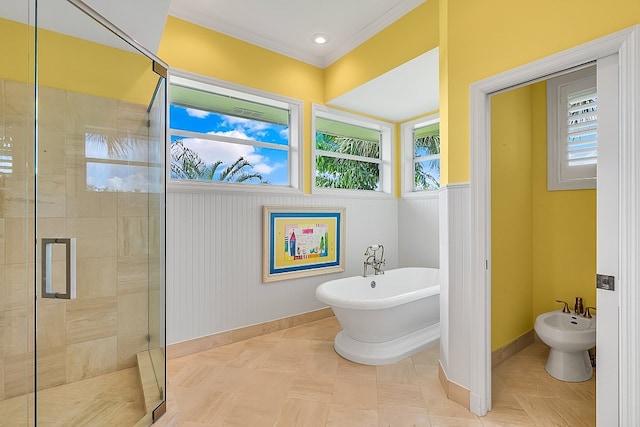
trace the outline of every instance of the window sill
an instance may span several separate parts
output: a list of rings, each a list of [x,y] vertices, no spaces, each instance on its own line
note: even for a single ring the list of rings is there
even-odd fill
[[[167,193],[211,193],[234,194],[257,195],[303,195],[302,191],[297,188],[264,184],[234,184],[230,183],[226,184],[203,182],[179,181],[169,181],[167,184]]]
[[[377,199],[382,198],[395,198],[392,194],[380,191],[362,190],[341,189],[323,188],[318,188],[314,187],[312,190],[312,195],[330,196],[356,198],[373,198]]]
[[[440,188],[432,190],[424,190],[407,192],[403,192],[401,196],[401,198],[405,199],[423,198],[427,199],[428,198],[439,198],[438,193],[439,195]]]

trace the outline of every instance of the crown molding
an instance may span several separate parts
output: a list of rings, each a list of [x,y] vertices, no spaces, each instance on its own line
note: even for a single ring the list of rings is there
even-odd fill
[[[415,8],[427,0],[404,0],[356,33],[353,37],[323,54],[314,55],[304,50],[292,48],[251,31],[241,28],[217,18],[199,16],[193,11],[181,11],[171,7],[168,12],[172,16],[260,47],[309,64],[321,68],[325,68]]]

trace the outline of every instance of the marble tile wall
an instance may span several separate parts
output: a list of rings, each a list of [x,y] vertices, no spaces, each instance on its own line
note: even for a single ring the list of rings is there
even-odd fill
[[[35,181],[31,124],[34,116],[29,109],[29,88],[23,83],[0,80],[0,137],[12,139],[13,144],[9,153],[13,166],[10,172],[0,172],[0,400],[31,391],[34,354],[34,288],[39,288],[40,267],[34,262],[34,237],[35,232],[34,211],[38,214],[37,237],[75,237],[77,248],[77,298],[72,300],[37,299],[38,388],[47,388],[135,366],[137,352],[147,349],[150,277],[157,282],[160,278],[160,195],[146,192],[92,191],[88,186],[86,133],[99,134],[106,140],[125,141],[124,148],[144,150],[136,158],[148,158],[147,127],[147,106],[49,88],[39,88],[39,112],[38,177]],[[131,176],[146,169],[145,160],[130,161],[126,153],[90,161],[100,164],[115,164]],[[54,270],[62,265],[64,259],[54,258]],[[33,196],[35,184],[38,192],[37,205]],[[142,179],[148,179],[149,173],[143,172]],[[133,139],[137,144],[126,144]]]

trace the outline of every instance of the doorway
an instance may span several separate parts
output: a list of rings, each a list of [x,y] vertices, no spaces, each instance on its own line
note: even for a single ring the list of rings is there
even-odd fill
[[[619,393],[607,394],[598,392],[597,406],[598,420],[608,412],[604,408],[612,408],[622,425],[633,425],[638,419],[638,410],[633,403],[639,394],[638,355],[628,349],[629,343],[638,343],[638,318],[635,308],[640,301],[640,293],[634,284],[638,284],[639,270],[632,253],[637,253],[639,236],[633,232],[639,225],[638,191],[640,179],[634,171],[634,165],[640,158],[637,148],[638,136],[638,105],[640,93],[637,83],[640,79],[639,51],[640,47],[638,26],[581,46],[474,84],[471,88],[471,250],[471,300],[480,301],[471,313],[471,335],[479,338],[472,341],[472,352],[478,356],[471,361],[471,411],[483,416],[491,407],[491,359],[490,355],[491,329],[491,194],[488,177],[491,165],[490,161],[489,98],[492,93],[542,78],[551,74],[615,54],[619,54],[620,129],[619,145],[621,154],[618,159],[617,179],[621,184],[616,212],[620,222],[618,229],[619,246],[620,286],[616,291],[616,302],[619,306],[620,365],[616,372],[625,372],[625,376],[616,374]],[[616,361],[598,359],[598,366],[608,366]],[[599,379],[598,384],[608,384]]]
[[[550,413],[556,410],[570,418],[588,425],[595,425],[595,374],[588,382],[577,384],[563,383],[552,378],[544,369],[547,355],[542,344],[534,342],[533,325],[537,315],[562,308],[555,300],[568,301],[572,309],[576,297],[581,297],[585,306],[596,306],[596,290],[593,284],[596,270],[596,188],[592,179],[591,188],[554,190],[549,188],[546,170],[557,171],[558,167],[552,167],[554,157],[548,158],[553,149],[548,142],[556,128],[548,117],[555,112],[550,104],[557,98],[547,94],[547,84],[569,84],[576,81],[587,82],[595,90],[596,70],[593,64],[584,69],[491,95],[491,292],[491,352],[502,357],[493,361],[492,385],[494,406],[504,404],[504,395],[509,394],[514,408],[522,408],[534,421],[545,423],[545,411],[529,411],[529,405],[547,407]],[[585,173],[595,174],[595,164],[589,164],[592,147],[589,133],[581,133],[584,142],[573,151],[584,164]],[[558,403],[554,387],[563,387],[565,398],[572,399],[571,409]],[[522,370],[522,377],[514,377],[506,367],[518,364]],[[538,389],[534,398],[528,389],[521,390],[525,382]],[[575,187],[585,182],[568,181],[567,185]],[[583,89],[579,91],[580,101],[586,96]],[[512,355],[508,362],[497,364]],[[594,120],[595,115],[590,114],[587,119]]]

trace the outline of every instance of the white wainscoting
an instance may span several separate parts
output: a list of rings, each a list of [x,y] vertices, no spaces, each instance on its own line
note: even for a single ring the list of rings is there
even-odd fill
[[[429,191],[398,199],[398,241],[399,267],[422,267],[439,268],[439,224],[438,191]]]
[[[440,362],[448,380],[468,389],[470,384],[470,350],[470,315],[472,303],[470,296],[470,206],[469,201],[470,191],[469,184],[452,184],[441,189],[439,193],[440,219],[440,267],[441,295],[440,303],[441,315],[441,345]]]
[[[385,244],[386,269],[398,268],[400,254],[398,248],[399,199],[375,197],[366,198],[359,197],[252,195],[247,194],[172,192],[167,195],[167,343],[171,344],[320,309],[325,306],[314,298],[315,287],[326,280],[362,274],[364,252],[367,246],[374,243]],[[262,205],[346,207],[346,272],[262,284]],[[413,214],[404,212],[402,221],[431,229],[437,225],[424,223],[434,219],[433,213],[417,212]],[[403,251],[437,252],[438,243],[436,238],[433,242],[403,242]],[[435,210],[437,219],[437,204],[429,206]]]

